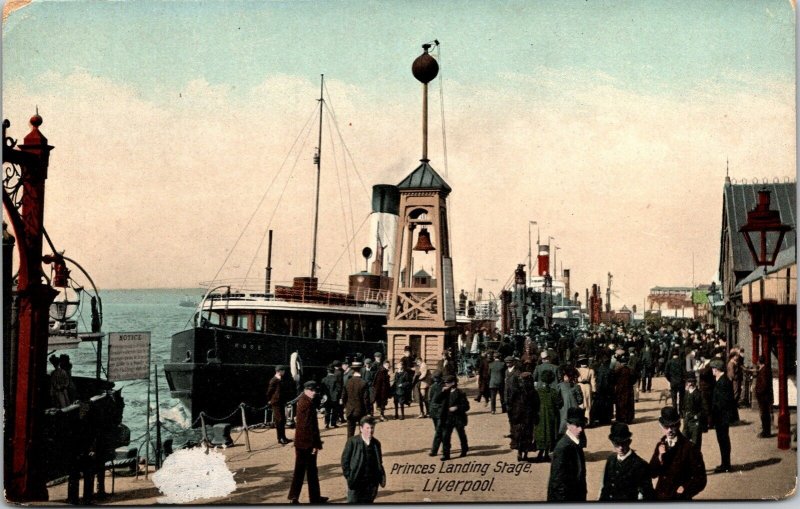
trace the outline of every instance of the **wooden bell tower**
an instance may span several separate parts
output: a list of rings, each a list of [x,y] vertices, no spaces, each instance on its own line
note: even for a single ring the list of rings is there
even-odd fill
[[[430,45],[425,43],[422,54],[413,62],[412,71],[416,79],[423,83],[423,147],[421,164],[397,185],[400,195],[399,215],[395,246],[392,301],[387,324],[387,357],[394,365],[403,355],[405,346],[410,346],[412,354],[421,358],[429,365],[441,359],[444,349],[456,345],[456,314],[447,212],[447,197],[452,189],[430,165],[427,155],[427,84],[438,75],[438,63],[429,53]]]

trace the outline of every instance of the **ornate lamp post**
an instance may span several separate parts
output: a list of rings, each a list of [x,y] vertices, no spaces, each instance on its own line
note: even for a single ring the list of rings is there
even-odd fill
[[[713,326],[714,324],[715,331],[719,329],[718,317],[718,313],[716,305],[720,300],[720,293],[719,289],[716,284],[716,282],[712,282],[707,293],[712,321]]]
[[[788,394],[786,364],[786,343],[788,336],[785,326],[788,322],[783,319],[786,313],[781,311],[777,296],[765,291],[765,284],[768,278],[766,268],[775,264],[785,234],[792,230],[791,226],[782,223],[779,211],[770,210],[770,191],[763,189],[758,192],[758,201],[754,209],[747,213],[747,221],[739,230],[744,236],[756,267],[765,267],[765,273],[757,282],[760,291],[754,294],[751,283],[746,302],[750,307],[752,320],[760,322],[759,329],[762,333],[762,351],[768,367],[771,367],[770,343],[776,345],[778,360],[779,411],[778,422],[778,449],[790,449],[790,422],[788,408]],[[755,250],[754,237],[759,240],[759,251]]]
[[[13,355],[14,360],[9,387],[5,434],[14,446],[5,449],[7,499],[15,502],[47,500],[48,495],[43,475],[41,425],[44,410],[47,405],[47,357],[49,308],[57,292],[45,282],[42,266],[44,195],[49,163],[49,153],[53,148],[39,129],[44,120],[37,113],[30,119],[31,129],[21,145],[5,134],[10,122],[3,122],[3,206],[15,234],[19,257],[19,267],[17,283],[18,313],[16,324],[17,338],[3,338],[8,355]]]

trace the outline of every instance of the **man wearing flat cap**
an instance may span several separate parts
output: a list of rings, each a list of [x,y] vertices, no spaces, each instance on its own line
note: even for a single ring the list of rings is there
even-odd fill
[[[731,446],[729,434],[729,426],[738,420],[738,411],[732,384],[726,375],[724,362],[720,359],[714,358],[710,364],[713,374],[716,380],[712,395],[712,418],[721,456],[721,464],[713,470],[717,473],[731,472]]]
[[[459,436],[461,447],[460,457],[466,456],[468,451],[468,443],[465,428],[468,422],[467,412],[470,407],[465,393],[457,388],[457,378],[453,375],[449,375],[443,378],[443,386],[442,391],[436,398],[435,403],[441,404],[440,421],[442,444],[442,453],[441,460],[446,461],[450,459],[452,431],[456,430]]]
[[[619,422],[612,424],[609,438],[615,452],[608,457],[604,471],[602,486],[599,501],[622,501],[655,500],[655,492],[652,485],[648,463],[640,457],[631,449],[632,435],[627,424]]]
[[[655,486],[656,500],[690,500],[706,487],[707,479],[702,452],[691,443],[679,430],[681,418],[676,409],[671,406],[662,408],[659,422],[663,435],[657,444],[650,461],[650,476],[658,479]]]
[[[285,434],[286,418],[285,409],[288,401],[293,398],[294,388],[294,381],[289,377],[284,376],[288,367],[279,364],[275,369],[275,375],[270,380],[267,391],[267,399],[271,407],[273,414],[273,420],[277,435],[278,443],[284,445],[292,441],[287,439]]]
[[[323,504],[329,499],[320,495],[320,489],[317,464],[318,451],[322,450],[322,445],[314,400],[318,387],[315,381],[307,381],[303,387],[303,392],[298,399],[296,416],[295,449],[295,464],[288,498],[292,504],[297,504],[304,480],[307,476],[309,499],[311,504]]]
[[[548,484],[547,502],[571,502],[586,501],[587,492],[585,459],[583,449],[586,443],[583,437],[583,429],[586,425],[586,419],[582,408],[570,408],[567,413],[566,426],[566,432],[556,445],[553,454]]]
[[[344,389],[342,397],[342,402],[344,413],[348,428],[347,435],[348,438],[354,436],[356,427],[358,427],[360,419],[364,416],[368,414],[368,409],[370,405],[370,397],[368,384],[362,378],[360,373],[362,366],[361,362],[355,361],[350,365],[353,372]]]
[[[702,396],[700,391],[697,387],[697,379],[694,373],[689,373],[686,377],[686,387],[685,404],[683,418],[683,434],[700,450],[702,450],[702,435],[707,429],[707,418],[703,406]]]

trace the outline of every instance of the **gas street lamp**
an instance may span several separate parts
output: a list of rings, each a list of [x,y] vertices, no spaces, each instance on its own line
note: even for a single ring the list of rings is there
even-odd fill
[[[769,266],[774,264],[786,233],[792,230],[791,226],[782,224],[779,211],[770,209],[770,190],[763,189],[758,192],[758,202],[753,210],[747,212],[747,222],[738,230],[743,234],[756,266]],[[757,237],[759,241],[759,253],[756,252],[754,241]],[[776,239],[771,250],[768,253],[768,246],[772,239]]]
[[[743,294],[743,299],[750,309],[751,316],[759,315],[762,326],[762,354],[765,358],[771,380],[771,344],[775,344],[777,348],[779,401],[778,428],[778,448],[785,450],[790,448],[791,436],[788,406],[787,361],[787,345],[790,335],[789,331],[796,329],[792,318],[796,312],[796,304],[791,307],[788,297],[783,304],[776,296],[764,295],[766,286],[770,279],[766,267],[774,265],[782,244],[785,234],[793,229],[790,225],[782,224],[779,211],[770,210],[770,193],[766,188],[758,191],[758,201],[754,209],[747,212],[747,221],[739,230],[744,236],[754,262],[757,267],[763,266],[764,273],[758,282],[761,291],[753,295],[751,283],[747,297]],[[753,242],[754,238],[758,238],[760,248],[757,253]],[[754,353],[757,336],[753,335]]]

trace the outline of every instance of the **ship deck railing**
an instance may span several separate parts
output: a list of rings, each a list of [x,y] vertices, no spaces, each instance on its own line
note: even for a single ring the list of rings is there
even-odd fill
[[[391,290],[358,288],[353,295],[349,294],[346,286],[329,284],[312,287],[301,287],[293,286],[292,282],[276,282],[272,292],[267,293],[261,281],[258,286],[237,280],[230,284],[231,292],[216,290],[208,296],[208,300],[216,302],[227,301],[257,301],[303,303],[311,303],[372,308],[378,309],[388,307],[391,299]],[[217,281],[214,286],[220,286]]]

